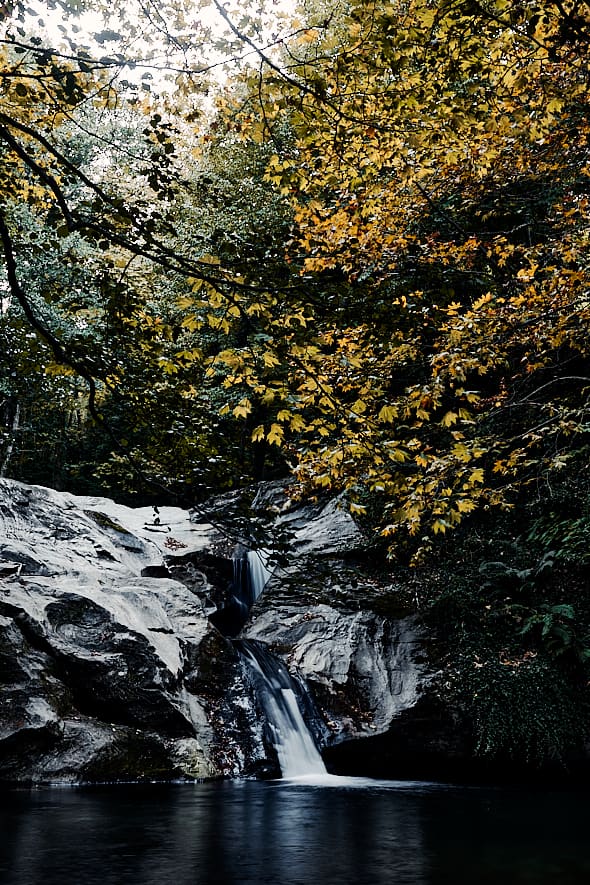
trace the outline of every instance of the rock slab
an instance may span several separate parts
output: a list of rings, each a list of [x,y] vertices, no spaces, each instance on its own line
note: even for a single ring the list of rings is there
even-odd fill
[[[153,508],[129,509],[105,499],[79,497],[0,479],[0,780],[21,783],[75,783],[89,781],[195,778],[242,774],[264,754],[256,728],[255,713],[243,691],[241,666],[233,646],[209,625],[202,597],[181,582],[169,578],[165,559],[208,547],[216,539],[212,526],[194,526],[184,511],[163,507],[155,519]]]

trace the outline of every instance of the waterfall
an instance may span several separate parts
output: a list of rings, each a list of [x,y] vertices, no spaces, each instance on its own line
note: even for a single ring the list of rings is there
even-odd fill
[[[225,636],[237,636],[247,620],[251,607],[259,596],[270,577],[273,571],[268,565],[271,555],[270,551],[263,549],[246,551],[244,547],[240,546],[233,555],[233,575],[231,583],[228,587],[226,600],[224,605],[219,607],[210,617],[212,622]]]
[[[271,555],[268,550],[260,549],[254,549],[249,551],[246,555],[250,591],[251,605],[258,598],[272,574],[272,570],[267,566]]]
[[[272,570],[267,566],[271,555],[269,551],[262,549],[253,549],[246,552],[241,548],[233,556],[233,596],[240,606],[249,610],[261,593],[272,574]]]
[[[245,558],[242,553],[233,555],[233,568],[232,593],[230,597],[230,605],[237,609],[237,619],[243,624],[246,620],[252,603],[250,597],[250,587],[249,568],[246,558]]]
[[[270,654],[263,644],[252,640],[243,640],[236,644],[243,660],[249,668],[258,699],[265,714],[268,726],[268,738],[276,753],[282,776],[286,779],[310,774],[321,775],[327,772],[311,733],[304,721],[297,698],[297,689],[302,690],[302,686],[297,684],[282,661]]]
[[[319,718],[312,699],[303,684],[292,677],[283,662],[269,652],[264,644],[257,641],[234,639],[234,644],[247,668],[249,679],[265,717],[266,741],[274,749],[283,778],[291,778],[306,775],[326,775],[326,769],[312,735],[304,720],[300,701],[308,716]],[[268,565],[271,553],[264,549],[245,551],[241,547],[233,556],[233,577],[230,596],[225,606],[212,616],[212,621],[226,636],[237,637],[247,618],[251,607],[261,594],[272,573]]]

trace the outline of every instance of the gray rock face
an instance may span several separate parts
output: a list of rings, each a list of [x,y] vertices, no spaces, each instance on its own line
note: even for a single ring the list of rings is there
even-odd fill
[[[196,778],[243,773],[263,752],[248,698],[244,696],[240,663],[232,645],[209,626],[201,597],[182,583],[165,577],[149,577],[150,571],[167,575],[162,557],[203,549],[216,540],[212,527],[192,525],[183,511],[163,507],[156,522],[151,508],[131,510],[104,499],[80,498],[0,479],[0,779],[25,782],[74,782],[93,780],[190,777]]]
[[[425,677],[424,668],[420,656],[420,634],[413,619],[389,620],[369,611],[346,612],[325,604],[319,604],[306,608],[290,606],[262,608],[246,628],[247,637],[264,641],[275,651],[282,654],[289,666],[304,677],[323,713],[332,735],[328,742],[340,741],[385,732],[399,713],[415,705],[419,699]]]
[[[416,705],[429,678],[424,662],[423,637],[414,617],[408,616],[408,605],[397,601],[396,587],[379,572],[372,573],[365,537],[351,516],[342,497],[312,505],[291,505],[280,482],[261,485],[251,503],[251,513],[266,516],[266,542],[261,545],[271,549],[278,539],[281,544],[281,562],[258,599],[240,635],[264,642],[285,661],[293,674],[304,677],[325,720],[323,742],[330,744],[386,732],[399,716]],[[245,516],[235,495],[220,500],[216,518],[222,520],[236,513]]]
[[[323,507],[317,508],[309,506],[299,507],[290,512],[281,513],[276,522],[276,530],[286,532],[290,537],[290,543],[295,557],[299,558],[306,555],[339,557],[337,556],[349,556],[356,551],[363,549],[367,541],[351,516],[342,497],[336,497],[327,502]]]
[[[306,714],[312,731],[325,747],[387,734],[397,721],[418,705],[428,677],[421,654],[422,637],[416,623],[397,599],[396,588],[370,565],[364,537],[340,499],[306,507],[290,506],[280,483],[260,487],[249,511],[235,492],[216,502],[211,512],[212,524],[191,521],[187,512],[170,507],[130,509],[101,498],[79,497],[0,479],[0,781],[36,783],[236,776],[272,769],[261,713],[233,644],[213,626],[210,616],[222,627],[225,600],[232,591],[232,546],[251,524],[267,542],[258,546],[280,547],[282,559],[253,608],[241,636],[265,642],[312,691]]]
[[[233,533],[247,541],[249,529],[254,525],[250,543],[266,550],[278,549],[280,562],[254,606],[240,636],[266,643],[287,665],[294,676],[303,676],[324,719],[324,729],[318,736],[327,745],[386,733],[404,713],[417,705],[430,678],[425,665],[423,637],[414,617],[408,616],[408,603],[379,569],[372,570],[365,536],[352,518],[342,496],[314,504],[291,504],[283,482],[261,484],[257,489],[226,495],[209,504],[214,522],[232,525]],[[223,606],[223,598],[216,596],[217,602]]]

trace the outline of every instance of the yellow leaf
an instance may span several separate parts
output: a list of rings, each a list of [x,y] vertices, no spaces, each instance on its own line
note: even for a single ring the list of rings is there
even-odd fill
[[[273,423],[268,433],[266,438],[269,444],[274,444],[278,446],[282,444],[284,434],[284,430],[279,424]]]
[[[477,310],[492,300],[492,293],[487,293],[482,296],[474,302],[472,310]]]
[[[183,296],[177,299],[176,304],[179,309],[186,309],[194,306],[194,302],[192,298],[185,296]],[[189,284],[190,284],[194,281],[188,280]]]
[[[391,460],[398,462],[403,462],[407,460],[408,456],[403,450],[397,448],[392,450],[388,453]]]
[[[269,351],[265,351],[263,354],[263,362],[266,367],[271,367],[279,365],[279,360],[275,354]]]
[[[443,417],[440,422],[443,427],[448,427],[456,423],[458,417],[457,413],[452,411],[448,411]]]
[[[193,315],[189,315],[182,320],[181,325],[182,327],[187,329],[190,331],[197,331],[202,328],[203,324],[202,320]]]
[[[472,458],[472,454],[465,444],[461,443],[456,443],[452,449],[452,453],[455,458],[464,463],[469,462]]]
[[[170,375],[175,374],[179,372],[179,366],[175,363],[165,358],[159,358],[160,369],[161,367],[165,373]]]
[[[458,499],[456,503],[457,509],[460,513],[467,513],[472,511],[476,508],[476,504],[474,501],[467,499]]]
[[[397,416],[397,408],[393,406],[383,406],[380,411],[378,415],[378,420],[384,423],[388,422],[392,422]]]
[[[246,418],[251,411],[251,401],[247,398],[243,398],[233,410],[233,415],[237,418]]]
[[[220,260],[217,256],[207,253],[200,256],[198,260],[202,263],[210,265],[220,265]]]
[[[56,363],[51,363],[46,365],[44,371],[46,375],[53,376],[72,376],[76,374],[75,370],[68,366]]]
[[[290,421],[290,428],[294,431],[298,431],[306,429],[306,424],[301,415],[294,415]]]
[[[468,486],[472,486],[478,483],[483,483],[484,476],[482,468],[475,468],[471,473],[466,483]]]
[[[266,309],[263,303],[253,303],[246,308],[246,312],[249,316],[254,315],[260,315],[264,313]]]

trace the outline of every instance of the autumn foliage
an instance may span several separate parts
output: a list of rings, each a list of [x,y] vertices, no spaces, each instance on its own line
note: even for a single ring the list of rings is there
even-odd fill
[[[372,0],[315,8],[304,3],[287,37],[266,50],[254,38],[256,31],[214,2],[238,45],[240,38],[258,63],[217,90],[215,119],[195,123],[194,70],[179,80],[175,125],[169,95],[161,115],[156,101],[110,79],[118,60],[71,57],[20,46],[15,35],[2,43],[3,82],[0,108],[6,253],[18,241],[13,213],[20,200],[65,238],[75,235],[102,252],[124,282],[129,311],[121,310],[121,289],[109,291],[109,310],[134,342],[105,355],[99,372],[83,350],[65,347],[58,331],[37,323],[58,364],[85,377],[94,398],[121,395],[140,412],[145,390],[189,410],[192,429],[209,407],[262,457],[279,450],[292,472],[294,494],[345,491],[352,512],[367,516],[394,553],[405,545],[418,552],[479,508],[510,507],[532,489],[537,495],[585,444],[590,386],[588,256],[590,10],[587,3],[492,0]],[[100,177],[69,158],[56,133],[79,114],[90,94],[95,107],[113,110],[123,101],[146,121],[138,165],[129,164],[122,179]],[[219,180],[220,157],[227,159],[222,198],[218,184],[199,191],[196,182]],[[211,436],[186,452],[212,450],[217,421],[212,421]],[[166,461],[163,442],[153,441],[149,462]],[[144,362],[157,374],[157,388],[141,374]],[[259,193],[249,207],[239,195]],[[150,267],[169,275],[166,286]]]
[[[254,316],[265,332],[255,347],[230,348],[219,356],[230,369],[225,382],[241,386],[233,414],[244,419],[259,401],[274,408],[272,419],[253,428],[252,439],[286,447],[300,490],[347,490],[353,513],[378,505],[377,527],[393,546],[410,536],[427,545],[429,536],[446,532],[478,507],[510,507],[530,486],[537,494],[586,442],[589,372],[588,209],[590,170],[588,105],[590,20],[589,5],[566,2],[458,2],[413,1],[352,3],[338,19],[301,30],[288,51],[288,73],[281,77],[275,68],[252,84],[250,103],[224,111],[245,137],[274,145],[265,177],[293,206],[294,229],[285,251],[299,282],[224,310]],[[223,298],[209,295],[209,303],[220,310]],[[287,126],[292,138],[279,137]],[[264,113],[254,111],[261,99]]]

